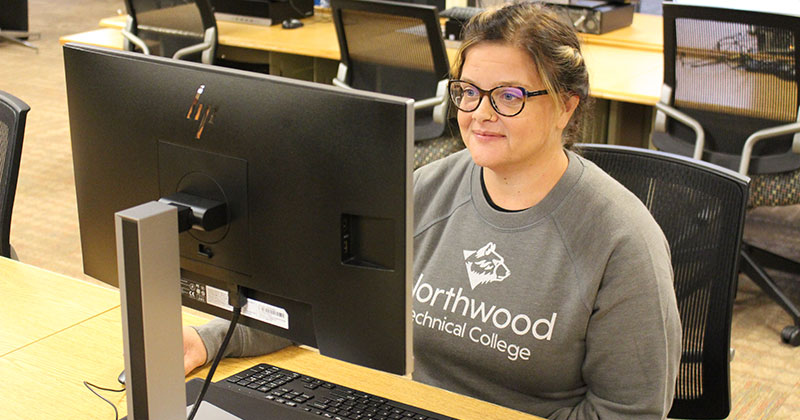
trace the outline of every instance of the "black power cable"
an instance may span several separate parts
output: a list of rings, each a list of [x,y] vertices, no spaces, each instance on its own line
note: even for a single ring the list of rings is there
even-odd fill
[[[232,336],[241,314],[241,309],[247,301],[246,296],[243,289],[238,287],[229,293],[229,302],[233,307],[232,316],[228,330],[212,363],[201,390],[197,397],[187,420],[193,420],[208,389],[217,367],[220,362]],[[119,419],[118,409],[113,403],[98,393],[95,389],[112,392],[124,392],[127,388],[115,389],[101,387],[83,380],[83,384],[94,394],[110,405],[114,409],[115,415],[115,420]]]
[[[205,380],[202,388],[198,395],[190,413],[186,420],[193,420],[206,393],[209,387],[215,371],[223,356],[225,350],[232,336],[241,313],[241,308],[246,300],[239,291],[234,292],[232,291],[229,295],[233,304],[233,313],[228,330],[213,361]],[[237,296],[233,296],[235,293]]]
[[[114,389],[102,387],[93,384],[87,381],[83,381],[83,385],[98,397],[110,405],[113,409],[115,413],[115,420],[119,420],[119,415],[118,410],[114,403],[109,400],[98,393],[95,389],[112,392],[123,392],[127,389],[124,388],[120,389]]]

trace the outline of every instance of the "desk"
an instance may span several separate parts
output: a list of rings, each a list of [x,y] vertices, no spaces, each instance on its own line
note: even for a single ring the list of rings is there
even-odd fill
[[[585,141],[593,140],[619,144],[646,145],[649,136],[652,107],[659,99],[663,75],[662,39],[663,21],[660,16],[636,14],[632,25],[601,35],[579,34],[583,42],[584,55],[590,76],[590,95],[597,99],[595,123],[602,123]],[[330,83],[336,72],[340,56],[336,32],[330,15],[318,11],[314,17],[303,19],[305,26],[287,31],[278,25],[268,27],[223,21],[218,21],[218,57],[235,61],[269,64],[270,74],[326,83]],[[60,43],[75,42],[121,48],[123,39],[119,32],[125,22],[123,15],[101,19],[101,29],[62,37]],[[457,47],[454,43],[447,41],[447,53],[452,63]]]
[[[654,105],[658,100],[663,72],[662,41],[663,21],[660,16],[634,14],[634,22],[631,26],[601,35],[580,34],[584,43],[585,57],[590,73],[591,96],[600,98],[647,105]],[[340,56],[337,35],[330,15],[318,14],[313,17],[304,19],[305,24],[302,28],[286,30],[277,25],[267,27],[223,21],[218,21],[220,49],[218,55],[234,59],[248,56],[243,50],[265,51],[328,60],[337,66]],[[126,21],[123,16],[105,18],[100,21],[100,27],[121,29]],[[448,41],[447,53],[452,63],[458,46]],[[101,32],[96,35],[108,37],[107,32]],[[330,82],[329,78],[317,81]],[[119,42],[113,45],[121,45],[121,36]],[[66,36],[61,42],[68,41]]]
[[[632,25],[599,35],[581,33],[579,36],[584,44],[592,44],[609,46],[656,52],[661,53],[663,50],[663,20],[661,16],[645,14],[634,13]]]
[[[96,299],[103,304],[76,316],[82,320],[0,356],[0,395],[4,419],[54,418],[79,420],[112,417],[111,408],[81,385],[84,380],[102,386],[117,388],[116,377],[124,366],[119,295],[116,291],[104,289]],[[269,363],[371,393],[466,420],[502,419],[517,420],[533,420],[537,417],[431,387],[397,376],[352,365],[322,356],[314,351],[296,347],[291,347],[269,355],[251,358],[227,359],[221,363],[215,376],[219,379],[259,363]],[[26,297],[32,291],[56,286],[59,293],[40,303],[38,309],[43,312],[73,308],[87,286],[98,287],[16,262],[0,258],[0,275],[4,282],[21,283],[26,279],[27,288],[2,288],[3,306]],[[10,325],[35,328],[41,321],[31,319],[28,313],[3,311],[0,337],[8,337]],[[104,393],[120,410],[121,416],[127,412],[124,394]],[[184,312],[183,322],[190,325],[205,322],[204,318]],[[207,372],[206,367],[193,373],[192,377],[204,377]]]
[[[0,307],[0,356],[13,352],[100,314],[119,306],[119,295],[116,291],[32,267],[4,258],[0,258],[0,296],[3,300]]]
[[[217,21],[219,33],[219,44],[325,58],[339,61],[340,56],[336,32],[329,12],[317,10],[313,17],[303,19],[305,27],[292,30],[284,30],[278,24],[268,27],[225,21]],[[632,25],[600,35],[578,33],[584,44],[601,45],[662,53],[663,47],[663,19],[659,16],[634,13]],[[125,16],[102,18],[99,25],[103,27],[122,29],[125,24]]]

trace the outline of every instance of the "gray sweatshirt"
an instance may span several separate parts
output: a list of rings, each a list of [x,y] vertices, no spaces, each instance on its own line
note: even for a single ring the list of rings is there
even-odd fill
[[[533,414],[554,419],[664,419],[671,406],[680,355],[680,326],[673,288],[668,244],[656,223],[638,199],[592,163],[570,152],[568,169],[550,193],[538,205],[520,212],[503,212],[492,207],[482,189],[481,173],[466,149],[415,171],[415,244],[413,297],[415,380]],[[289,344],[286,340],[241,327],[225,356],[243,356],[269,352]],[[197,328],[212,358],[225,332],[226,322],[216,321]]]
[[[641,201],[592,163],[568,151],[569,167],[556,185],[540,203],[522,212],[503,212],[492,207],[482,189],[481,168],[473,163],[467,150],[419,169],[415,174],[415,275],[413,293],[415,380],[527,412],[555,419],[664,419],[671,406],[680,356],[680,325],[674,293],[668,245],[661,230]]]

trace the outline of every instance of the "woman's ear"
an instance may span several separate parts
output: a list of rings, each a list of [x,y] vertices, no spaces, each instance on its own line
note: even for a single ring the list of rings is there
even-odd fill
[[[564,110],[560,115],[557,121],[557,127],[562,130],[568,125],[569,121],[575,110],[576,110],[580,100],[577,95],[571,95],[564,103]]]

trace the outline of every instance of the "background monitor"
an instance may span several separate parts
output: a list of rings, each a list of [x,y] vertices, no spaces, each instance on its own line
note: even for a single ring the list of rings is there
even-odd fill
[[[408,99],[139,54],[68,44],[64,49],[67,92],[84,270],[87,274],[115,286],[117,282],[114,213],[179,192],[227,203],[228,224],[212,231],[189,230],[180,235],[181,282],[184,305],[222,317],[230,317],[225,294],[235,285],[247,289],[254,311],[243,313],[243,323],[319,349],[322,354],[388,372],[405,373],[411,371],[411,321],[412,225],[413,103]]]
[[[3,0],[0,9],[0,29],[19,31],[28,31],[28,0]]]

